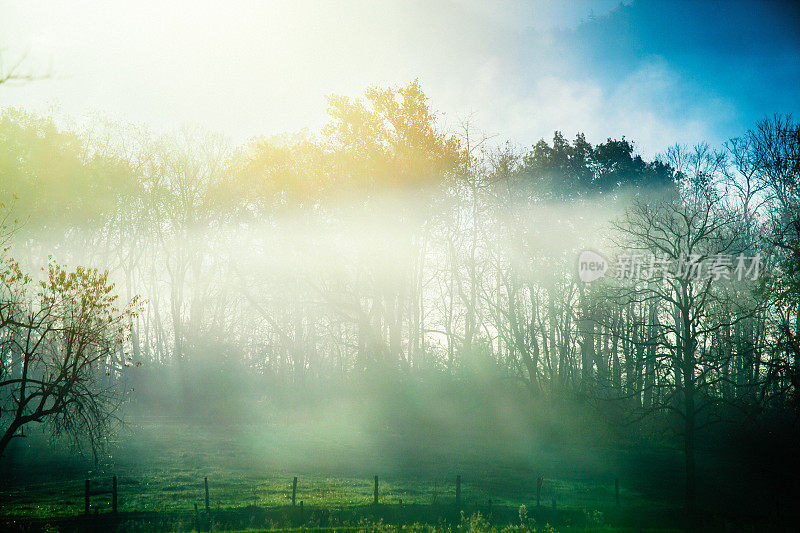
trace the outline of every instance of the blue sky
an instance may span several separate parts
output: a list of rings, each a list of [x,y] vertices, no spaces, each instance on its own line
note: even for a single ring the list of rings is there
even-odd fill
[[[661,65],[680,81],[680,86],[673,89],[674,104],[672,114],[695,113],[704,109],[719,110],[719,115],[708,117],[719,140],[737,134],[765,114],[775,112],[797,112],[800,101],[800,4],[774,1],[674,2],[641,1],[618,7],[608,14],[563,33],[562,41],[570,43],[573,65],[582,65],[603,84],[613,85],[616,80],[630,75],[649,63]]]
[[[325,122],[326,94],[359,95],[369,85],[399,85],[418,77],[449,128],[457,128],[466,117],[497,141],[508,139],[523,148],[559,129],[569,137],[582,130],[594,142],[625,135],[646,155],[654,155],[674,143],[692,144],[704,140],[717,145],[751,127],[757,119],[774,112],[800,112],[800,9],[789,2],[615,1],[544,2],[453,0],[439,2],[350,0],[335,2],[241,0],[228,2],[85,1],[61,3],[0,0],[0,42],[7,62],[26,52],[30,69],[51,69],[54,76],[46,81],[0,87],[0,106],[19,106],[42,112],[52,109],[79,121],[93,112],[166,130],[188,124],[223,133],[237,143],[255,135],[318,128]]]

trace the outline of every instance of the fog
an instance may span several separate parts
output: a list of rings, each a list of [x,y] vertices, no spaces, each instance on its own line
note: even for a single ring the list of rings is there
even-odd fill
[[[531,397],[532,378],[516,355],[506,323],[508,312],[520,313],[520,320],[535,320],[524,301],[548,297],[564,313],[577,293],[575,262],[580,249],[606,249],[610,221],[620,216],[636,192],[621,187],[606,194],[544,199],[517,175],[501,176],[497,152],[470,153],[450,177],[433,177],[413,186],[353,181],[351,168],[338,171],[352,182],[333,186],[341,177],[327,174],[325,184],[301,182],[322,179],[318,170],[303,176],[305,161],[293,155],[276,170],[266,161],[267,190],[246,190],[251,163],[268,150],[307,150],[284,140],[259,140],[234,150],[221,138],[189,130],[159,137],[113,123],[99,123],[87,133],[78,133],[83,151],[121,166],[131,178],[109,192],[95,190],[96,204],[79,197],[57,198],[59,213],[46,198],[19,197],[10,205],[16,221],[10,244],[18,261],[37,279],[47,261],[108,269],[121,305],[138,297],[124,350],[108,360],[121,394],[119,433],[114,434],[109,453],[116,458],[129,458],[132,449],[160,449],[185,427],[244,448],[242,463],[290,469],[413,471],[439,464],[465,464],[489,460],[532,469],[544,459],[574,472],[599,467],[587,441],[612,439],[590,409],[561,395]],[[52,159],[31,161],[31,165],[46,164],[53,179],[80,180],[72,168],[54,169]],[[558,375],[554,353],[548,358],[549,376]],[[358,155],[346,153],[355,172],[361,171]],[[507,303],[511,289],[526,300]],[[66,228],[57,219],[66,215],[75,223]]]
[[[3,107],[0,114],[0,495],[9,502],[0,523],[46,528],[48,518],[75,513],[75,483],[85,483],[83,518],[66,529],[89,527],[91,499],[101,495],[92,527],[174,529],[326,527],[344,524],[371,531],[416,522],[481,531],[510,525],[533,532],[535,521],[567,527],[688,527],[700,524],[782,524],[796,517],[781,504],[797,495],[793,443],[797,434],[800,309],[798,302],[798,125],[789,113],[766,116],[723,144],[673,145],[658,153],[644,153],[622,134],[598,142],[579,131],[556,131],[528,146],[498,139],[467,118],[455,122],[440,111],[417,78],[400,85],[370,85],[362,93],[328,96],[325,120],[298,131],[238,140],[194,126],[173,129],[97,116],[73,122],[62,113]],[[88,488],[113,475],[113,501]],[[38,80],[0,72],[0,84]],[[593,251],[592,280],[578,258]],[[286,490],[303,478],[306,501]],[[196,505],[203,479],[205,512],[203,525]],[[127,493],[119,516],[116,478]],[[112,505],[111,523],[100,520],[102,506]],[[209,501],[209,477],[215,489],[215,511]]]

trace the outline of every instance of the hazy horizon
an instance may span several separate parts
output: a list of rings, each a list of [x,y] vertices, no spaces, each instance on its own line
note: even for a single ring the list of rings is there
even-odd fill
[[[625,135],[636,143],[637,150],[649,158],[677,142],[690,145],[704,140],[716,146],[738,134],[769,110],[800,112],[790,92],[781,89],[800,84],[800,68],[796,59],[800,46],[800,10],[790,2],[668,3],[663,2],[483,3],[466,0],[437,3],[411,2],[238,2],[232,5],[132,2],[29,3],[4,0],[0,3],[0,45],[6,65],[25,55],[25,72],[53,74],[51,79],[20,85],[9,84],[0,95],[0,107],[17,106],[41,112],[53,107],[72,120],[83,121],[94,112],[125,122],[141,123],[159,131],[174,130],[188,124],[223,134],[238,145],[251,137],[318,128],[324,123],[327,94],[358,96],[369,86],[402,86],[417,78],[451,129],[466,119],[501,143],[508,139],[523,148],[559,129],[569,136],[581,130],[593,144]],[[758,7],[760,17],[749,16]]]

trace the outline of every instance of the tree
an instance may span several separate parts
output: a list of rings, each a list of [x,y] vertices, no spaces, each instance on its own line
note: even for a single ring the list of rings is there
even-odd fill
[[[763,217],[768,225],[767,245],[774,253],[777,268],[766,277],[763,289],[770,309],[768,316],[772,342],[773,357],[767,362],[768,374],[765,385],[767,397],[773,397],[793,411],[795,418],[800,411],[800,125],[789,115],[778,115],[758,121],[755,127],[742,137],[731,141],[731,150],[734,154],[741,174],[749,178],[762,201]]]
[[[13,81],[31,81],[46,78],[47,75],[36,74],[30,71],[23,71],[22,67],[27,58],[25,53],[16,59],[16,60],[9,64],[4,61],[2,48],[0,50],[0,85]]]
[[[87,440],[96,453],[109,434],[121,397],[113,381],[130,360],[118,361],[119,346],[125,343],[133,310],[120,311],[115,306],[114,285],[109,282],[107,273],[79,267],[69,272],[51,261],[47,269],[45,278],[36,285],[14,260],[5,258],[0,271],[0,351],[2,355],[0,378],[0,455],[5,451],[12,439],[23,436],[25,426],[36,423],[46,423],[55,435],[63,435],[78,443]]]
[[[24,223],[17,230],[22,234],[51,232],[55,237],[73,228],[93,228],[98,226],[117,209],[119,198],[136,191],[127,163],[109,154],[101,154],[93,150],[85,135],[59,127],[52,116],[40,116],[15,109],[3,109],[0,114],[0,198],[7,199],[16,196],[14,213]]]
[[[724,158],[702,146],[689,153],[683,149],[670,151],[671,164],[685,177],[682,197],[668,195],[662,199],[636,202],[617,226],[622,237],[618,244],[627,255],[656,259],[658,271],[653,279],[622,285],[624,305],[658,305],[657,314],[649,319],[657,324],[659,332],[647,342],[656,344],[659,361],[668,370],[670,391],[648,409],[652,412],[671,411],[679,416],[684,450],[686,484],[685,493],[687,511],[693,514],[696,504],[696,437],[699,429],[712,421],[704,415],[720,399],[718,394],[731,353],[713,349],[717,334],[752,315],[753,308],[740,292],[734,292],[722,273],[718,279],[707,267],[719,258],[739,255],[741,244],[736,231],[737,213],[718,191],[716,180],[724,164]],[[731,276],[735,265],[727,265],[727,276]],[[671,269],[664,273],[661,266]]]

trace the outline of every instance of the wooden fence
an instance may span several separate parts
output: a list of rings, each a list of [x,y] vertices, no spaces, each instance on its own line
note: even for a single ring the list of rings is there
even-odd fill
[[[90,498],[94,496],[111,494],[111,510],[113,514],[117,514],[119,501],[117,476],[113,475],[110,490],[92,490],[90,480],[85,480],[84,499],[84,515],[90,515]],[[457,475],[455,479],[455,497],[453,502],[457,508],[462,508],[462,475]],[[544,478],[540,475],[536,480],[536,508],[541,507],[543,494]],[[206,513],[210,513],[210,494],[208,477],[204,477],[203,481],[204,493],[204,503]],[[297,507],[298,476],[294,476],[291,482],[291,507]],[[377,507],[380,503],[379,478],[376,474],[374,481],[372,504]],[[616,506],[620,508],[620,486],[619,479],[614,479],[614,501]],[[557,509],[557,500],[555,491],[551,490],[549,494],[553,510]],[[199,512],[197,504],[194,504],[195,516]],[[492,505],[491,498],[488,502],[488,510]],[[303,507],[302,499],[298,506]],[[95,507],[95,514],[100,510]],[[402,507],[402,499],[399,503]]]

